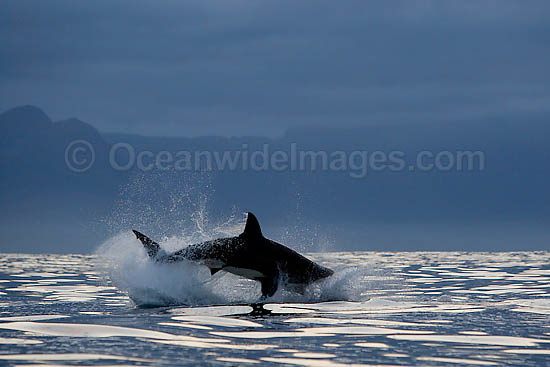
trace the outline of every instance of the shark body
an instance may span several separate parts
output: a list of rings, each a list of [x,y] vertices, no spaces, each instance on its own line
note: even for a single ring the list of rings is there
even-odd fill
[[[158,244],[138,231],[132,230],[144,246],[150,258],[157,262],[168,263],[183,261],[192,261],[209,267],[212,276],[221,270],[229,272],[261,283],[262,298],[271,297],[277,291],[280,278],[285,281],[285,288],[302,294],[306,287],[313,282],[331,276],[334,272],[330,269],[317,264],[291,249],[281,244],[264,237],[257,219],[252,213],[248,213],[247,221],[243,233],[239,236],[217,239],[189,246],[170,254],[164,253]]]

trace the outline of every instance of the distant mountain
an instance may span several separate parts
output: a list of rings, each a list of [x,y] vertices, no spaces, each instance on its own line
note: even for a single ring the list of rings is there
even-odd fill
[[[69,118],[69,119],[58,121],[53,124],[54,130],[57,136],[66,140],[71,139],[77,139],[75,138],[83,139],[94,144],[106,144],[103,138],[95,128],[91,125],[76,118]]]
[[[128,179],[119,175],[113,175],[108,163],[109,146],[94,127],[76,119],[71,119],[54,123],[41,109],[31,106],[21,106],[0,114],[0,170],[2,177],[0,184],[0,197],[1,205],[0,228],[3,239],[10,239],[1,243],[4,251],[42,252],[49,251],[88,251],[106,234],[84,229],[107,214],[110,208],[109,203],[114,200],[118,187]],[[65,162],[65,149],[72,141],[81,139],[89,142],[94,149],[96,162],[85,175],[72,171]]]
[[[0,114],[1,148],[1,167],[4,172],[8,172],[2,180],[2,184],[7,190],[3,192],[2,196],[8,196],[9,191],[18,191],[26,188],[38,193],[58,192],[61,187],[65,187],[68,191],[97,190],[97,183],[90,181],[89,185],[78,175],[68,167],[65,161],[66,149],[71,142],[77,140],[85,140],[93,147],[97,164],[93,165],[89,170],[90,174],[102,175],[109,172],[108,157],[109,145],[93,126],[74,118],[53,123],[41,109],[31,106],[23,106],[12,109]]]
[[[519,122],[504,120],[448,124],[375,126],[360,128],[291,128],[282,138],[246,137],[150,137],[128,134],[100,133],[91,125],[76,118],[53,122],[40,108],[23,105],[0,114],[0,235],[3,239],[0,251],[45,252],[89,252],[110,234],[136,226],[158,237],[180,233],[204,206],[210,221],[228,217],[234,211],[256,211],[266,229],[281,240],[314,249],[322,242],[332,249],[420,250],[425,249],[485,250],[492,249],[546,249],[550,235],[545,225],[550,218],[549,123],[543,119]],[[345,152],[347,160],[347,170],[314,168],[308,162],[303,169],[283,168],[242,166],[242,159],[234,169],[201,170],[194,166],[183,170],[163,169],[166,153],[176,157],[182,152],[249,156],[264,150],[267,145],[270,160],[276,150],[291,155],[293,149],[314,154]],[[483,170],[423,170],[413,169],[418,152],[465,151],[482,151],[485,160]],[[395,150],[405,155],[407,163],[400,170],[377,169],[371,160],[365,172],[357,160],[365,151],[371,156],[376,150],[388,154]],[[124,169],[112,165],[113,158],[120,165],[134,160]],[[142,158],[145,167],[137,167],[138,156]],[[353,174],[365,174],[356,179]]]
[[[50,119],[40,108],[29,105],[16,107],[5,112],[0,115],[0,127],[4,133],[16,135],[17,133],[22,134],[27,134],[33,131],[37,132],[46,130],[51,127],[52,123]]]

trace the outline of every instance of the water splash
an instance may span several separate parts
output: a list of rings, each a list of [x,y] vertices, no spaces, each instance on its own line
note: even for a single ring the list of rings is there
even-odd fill
[[[162,173],[136,176],[121,190],[121,197],[108,221],[115,234],[97,249],[101,265],[116,287],[126,292],[137,306],[200,305],[251,303],[258,302],[260,298],[259,283],[221,271],[212,277],[206,267],[190,262],[163,264],[151,262],[143,248],[129,229],[137,229],[156,240],[166,252],[173,252],[190,245],[215,238],[235,236],[243,231],[246,215],[235,206],[228,215],[213,217],[209,210],[212,191],[208,177],[200,175],[191,177]],[[364,285],[368,268],[339,268],[331,278],[307,286],[303,295],[287,291],[281,285],[277,293],[267,301],[271,302],[316,302],[332,300],[359,300],[368,285]],[[283,242],[297,248],[294,240],[304,243],[304,238],[308,237],[311,243],[305,243],[308,248],[326,247],[326,242],[319,236],[305,236],[303,230],[306,226],[300,226],[285,234]]]
[[[131,177],[128,183],[120,188],[119,199],[115,201],[110,215],[103,220],[113,235],[132,228],[140,230],[156,238],[173,235],[192,233],[197,234],[206,233],[209,220],[206,214],[210,211],[211,198],[214,194],[210,175],[206,172],[201,172],[181,174],[172,171],[162,172],[154,172],[145,173],[141,172]]]
[[[115,286],[128,294],[137,306],[158,306],[181,305],[195,306],[204,305],[249,304],[258,302],[261,296],[258,282],[239,277],[222,271],[213,276],[210,275],[208,268],[192,262],[184,261],[176,263],[155,263],[149,259],[144,249],[130,232],[123,232],[106,241],[97,251],[101,264]],[[281,279],[281,285],[275,295],[266,301],[271,302],[318,302],[338,300],[360,300],[364,291],[373,284],[365,283],[364,278],[373,272],[367,267],[337,268],[334,275],[327,279],[309,285],[303,294],[295,293],[287,290],[283,287],[284,279]],[[164,249],[179,249],[189,244],[185,238],[177,237],[168,237],[159,243]]]

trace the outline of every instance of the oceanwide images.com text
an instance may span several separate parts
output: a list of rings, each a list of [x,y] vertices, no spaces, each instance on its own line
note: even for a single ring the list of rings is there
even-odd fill
[[[111,168],[118,171],[125,171],[136,169],[143,171],[159,170],[164,171],[172,170],[181,171],[265,171],[284,172],[293,171],[314,172],[325,171],[346,173],[353,178],[366,178],[369,173],[387,171],[395,172],[434,171],[476,172],[485,170],[485,152],[477,150],[442,150],[438,151],[422,150],[411,155],[399,150],[384,151],[354,150],[350,151],[338,150],[302,150],[297,143],[291,143],[282,150],[279,144],[275,150],[268,144],[263,144],[260,149],[252,149],[246,144],[242,144],[240,148],[220,151],[216,150],[194,150],[160,151],[139,150],[130,144],[120,141],[109,148],[108,163]],[[96,163],[96,153],[93,146],[85,140],[74,140],[65,148],[65,163],[71,171],[82,173],[88,171]]]

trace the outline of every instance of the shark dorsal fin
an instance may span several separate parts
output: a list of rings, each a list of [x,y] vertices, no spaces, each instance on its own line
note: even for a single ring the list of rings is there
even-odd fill
[[[248,211],[247,215],[247,219],[245,227],[243,234],[250,237],[263,237],[259,223],[255,215]]]

